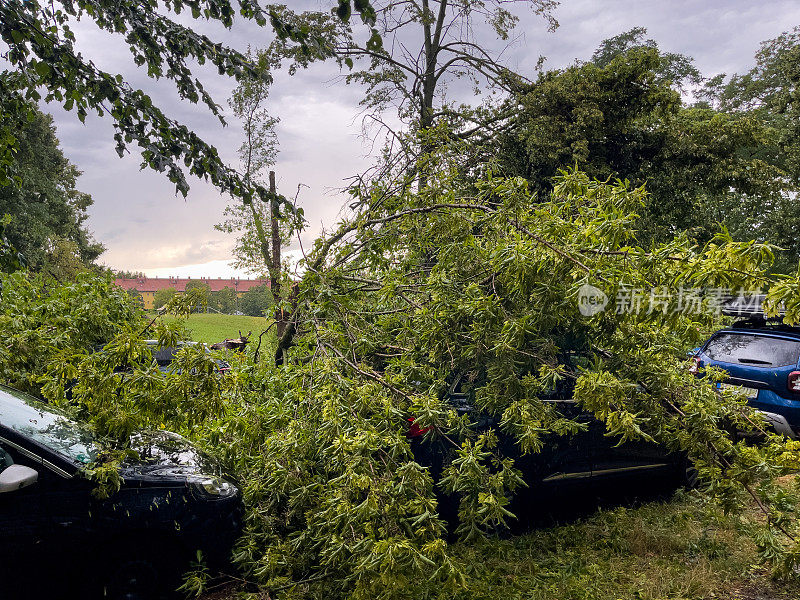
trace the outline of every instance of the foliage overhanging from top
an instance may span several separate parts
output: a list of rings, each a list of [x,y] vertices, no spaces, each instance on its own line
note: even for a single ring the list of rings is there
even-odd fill
[[[210,0],[126,1],[110,3],[96,0],[65,0],[58,2],[41,2],[37,0],[1,0],[0,5],[0,38],[6,47],[2,55],[13,66],[15,78],[0,81],[0,94],[22,104],[21,100],[58,102],[68,111],[74,110],[82,122],[91,111],[112,117],[115,130],[116,151],[122,156],[134,142],[144,158],[141,166],[165,173],[184,197],[189,189],[186,173],[209,180],[221,190],[249,202],[254,198],[266,199],[269,191],[244,177],[223,163],[217,150],[184,125],[167,116],[143,91],[132,87],[120,76],[105,71],[76,50],[76,35],[71,26],[78,20],[91,20],[101,29],[124,37],[136,65],[146,68],[149,78],[169,78],[175,83],[180,99],[203,104],[224,124],[220,108],[190,69],[191,62],[214,65],[220,74],[240,80],[246,77],[264,77],[241,53],[192,30],[170,17],[186,11],[194,18],[217,22],[230,29],[237,15],[264,27],[269,22],[278,37],[294,45],[300,55],[328,55],[332,50],[329,41],[309,28],[298,27],[287,21],[278,6],[261,4],[258,0]],[[0,184],[13,181],[14,133],[8,126],[0,128]],[[367,23],[373,22],[369,17],[370,3],[365,0],[355,3]]]

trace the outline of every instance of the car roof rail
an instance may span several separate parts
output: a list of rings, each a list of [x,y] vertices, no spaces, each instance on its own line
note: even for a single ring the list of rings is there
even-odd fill
[[[785,311],[781,309],[776,316],[767,316],[763,308],[766,298],[766,294],[754,294],[747,296],[743,294],[726,296],[721,299],[721,313],[726,316],[741,318],[732,325],[731,329],[764,329],[789,332],[795,334],[800,334],[800,327],[789,325],[783,322]]]
[[[796,334],[800,334],[800,327],[789,325],[783,322],[782,317],[751,317],[736,322],[730,327],[733,329],[755,329],[770,330],[790,332]]]
[[[731,327],[735,329],[752,328],[758,328],[765,327],[768,321],[764,318],[754,317],[750,317],[737,321],[735,321]]]
[[[779,325],[782,325],[782,317],[777,317],[752,316],[740,320],[733,323],[732,328],[761,328]]]

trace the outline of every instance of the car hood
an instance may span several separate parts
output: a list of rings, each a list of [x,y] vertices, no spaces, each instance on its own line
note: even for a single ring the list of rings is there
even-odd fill
[[[122,471],[129,475],[133,474],[148,476],[186,476],[201,475],[218,476],[222,475],[219,464],[180,435],[165,431],[144,431],[134,434],[131,438],[131,447],[138,456],[125,461],[122,466]]]

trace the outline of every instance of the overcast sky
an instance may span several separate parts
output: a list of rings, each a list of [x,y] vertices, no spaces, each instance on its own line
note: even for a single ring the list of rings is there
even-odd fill
[[[187,200],[175,195],[174,188],[162,174],[140,170],[138,154],[119,159],[114,149],[110,120],[90,116],[84,125],[55,105],[51,107],[66,156],[83,171],[78,187],[95,198],[87,226],[108,249],[99,260],[114,269],[139,270],[151,276],[246,276],[230,268],[232,238],[214,230],[229,199],[220,195],[214,188],[194,179]],[[563,0],[555,15],[561,27],[549,34],[542,20],[521,11],[520,40],[508,55],[508,65],[529,76],[540,54],[547,57],[546,68],[564,67],[576,59],[587,60],[602,40],[639,25],[665,50],[691,55],[704,75],[747,71],[760,42],[800,24],[800,3],[795,0],[662,0]],[[360,88],[337,81],[338,70],[334,65],[325,63],[293,76],[277,73],[270,101],[270,112],[281,119],[277,132],[281,150],[275,167],[280,193],[293,197],[299,184],[303,184],[298,203],[304,207],[309,226],[303,236],[305,245],[335,222],[346,199],[340,192],[346,178],[370,166],[371,144],[361,138]],[[104,69],[122,74],[134,85],[145,89],[167,114],[187,124],[219,149],[224,159],[234,165],[243,132],[233,118],[224,129],[204,108],[179,100],[170,81],[153,82],[135,68],[123,42],[82,23],[77,28],[80,50]],[[240,49],[267,46],[272,32],[242,23],[230,31],[201,23],[202,32]],[[203,70],[205,86],[226,110],[232,82]],[[330,8],[334,0],[286,2],[299,8]],[[477,36],[492,44],[491,31],[477,31]]]

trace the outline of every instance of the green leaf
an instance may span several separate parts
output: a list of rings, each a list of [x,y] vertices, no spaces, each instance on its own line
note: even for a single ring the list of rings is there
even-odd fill
[[[341,20],[345,22],[349,22],[351,15],[351,5],[350,0],[339,0],[338,6],[336,9],[336,14]]]
[[[45,78],[50,75],[52,70],[50,66],[44,62],[40,61],[35,63],[34,68],[36,72],[40,77]]]

